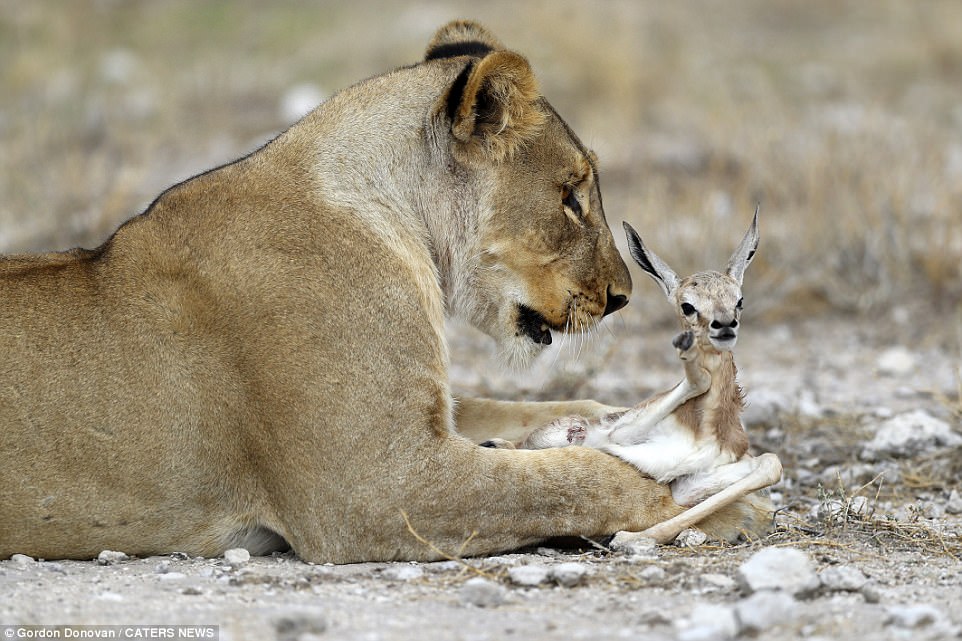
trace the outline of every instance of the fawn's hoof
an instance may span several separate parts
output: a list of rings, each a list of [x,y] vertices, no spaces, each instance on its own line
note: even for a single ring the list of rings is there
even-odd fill
[[[672,341],[673,346],[681,352],[686,352],[691,349],[694,344],[694,333],[689,330],[678,334]]]

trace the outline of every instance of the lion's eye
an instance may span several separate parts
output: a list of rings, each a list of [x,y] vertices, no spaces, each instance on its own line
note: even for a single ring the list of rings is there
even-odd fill
[[[685,316],[690,316],[696,313],[696,310],[693,305],[686,302],[681,304],[681,310]]]
[[[574,190],[571,186],[565,185],[562,189],[562,193],[563,205],[569,209],[577,218],[581,219],[583,216],[583,212],[580,203],[577,198]]]
[[[736,309],[740,310],[743,309],[743,298],[740,298],[736,304]]]

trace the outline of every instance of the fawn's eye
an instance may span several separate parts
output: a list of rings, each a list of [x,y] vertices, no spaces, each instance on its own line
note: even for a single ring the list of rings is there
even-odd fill
[[[742,298],[740,298],[736,304],[736,309],[741,310],[743,307],[743,303],[744,299]]]
[[[564,185],[562,188],[562,200],[564,207],[566,207],[580,220],[583,216],[583,212],[580,203],[577,198],[573,187],[569,185]]]
[[[685,316],[690,316],[696,313],[696,310],[693,305],[686,302],[681,304],[681,310]]]

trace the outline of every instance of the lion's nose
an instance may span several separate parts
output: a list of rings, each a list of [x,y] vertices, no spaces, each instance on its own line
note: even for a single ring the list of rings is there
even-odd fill
[[[612,293],[609,286],[607,293],[607,300],[605,309],[603,315],[606,316],[621,309],[627,305],[629,298],[624,295]]]

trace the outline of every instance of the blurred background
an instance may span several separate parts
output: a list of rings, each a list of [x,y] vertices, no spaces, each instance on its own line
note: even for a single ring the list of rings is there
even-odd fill
[[[957,355],[962,302],[962,3],[952,0],[655,2],[621,1],[345,2],[0,0],[0,252],[13,252],[97,245],[123,220],[141,211],[162,189],[206,168],[232,160],[265,142],[326,96],[363,78],[418,60],[436,27],[455,16],[477,18],[532,62],[547,97],[600,158],[607,216],[622,248],[620,220],[631,221],[652,248],[681,272],[722,265],[761,203],[762,246],[746,284],[752,314],[782,321],[829,312],[856,315],[884,327],[894,317],[919,332],[947,330]],[[639,312],[663,319],[670,313],[638,270],[634,272]]]

